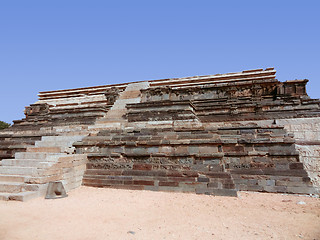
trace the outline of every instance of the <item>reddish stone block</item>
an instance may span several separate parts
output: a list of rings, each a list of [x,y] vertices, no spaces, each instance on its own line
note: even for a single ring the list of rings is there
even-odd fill
[[[135,185],[149,185],[154,186],[154,181],[140,180],[134,180],[133,183]]]
[[[148,171],[140,170],[123,170],[122,175],[131,176],[161,176],[165,177],[167,176],[165,171],[157,170]]]
[[[175,187],[179,186],[179,183],[177,182],[161,182],[163,181],[159,182],[159,186],[170,186]]]
[[[223,184],[223,188],[228,189],[234,189],[235,187],[235,185],[234,184],[226,183],[227,184]]]
[[[207,176],[211,178],[231,178],[231,177],[230,173],[224,172],[208,172],[210,173],[205,173],[206,175]]]
[[[133,169],[136,170],[150,170],[152,169],[152,165],[150,164],[136,163],[133,164]]]
[[[168,177],[168,181],[169,180],[180,182],[195,182],[195,177]]]
[[[227,145],[223,146],[223,151],[226,152],[235,152],[237,153],[244,152],[244,147],[242,146],[230,145]]]
[[[121,175],[123,170],[116,170],[100,169],[87,169],[86,174],[87,175]]]
[[[133,183],[133,181],[131,180],[127,180],[123,181],[123,184],[126,185],[132,185]]]
[[[182,176],[187,177],[198,177],[199,173],[198,175],[198,172],[194,171],[182,171]]]
[[[231,178],[229,179],[224,179],[222,180],[223,184],[233,184],[234,182]]]

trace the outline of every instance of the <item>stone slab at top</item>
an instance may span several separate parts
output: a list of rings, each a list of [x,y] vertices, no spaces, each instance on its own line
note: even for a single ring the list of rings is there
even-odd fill
[[[179,87],[189,87],[198,85],[209,84],[225,84],[248,81],[257,81],[272,80],[276,82],[278,81],[275,78],[276,70],[273,68],[265,68],[267,69],[262,69],[246,70],[241,72],[237,72],[222,74],[208,75],[177,78],[173,78],[154,80],[150,80],[131,82],[132,83],[143,82],[149,82],[150,87],[160,87],[164,86]],[[39,92],[39,100],[43,100],[55,98],[77,97],[81,96],[90,95],[96,95],[103,94],[106,90],[110,88],[114,88],[125,89],[130,83],[124,83],[120,84],[116,84],[88,87],[71,89]]]
[[[172,87],[188,87],[207,84],[227,84],[234,83],[238,84],[241,82],[249,81],[270,80],[277,82],[275,78],[276,70],[273,68],[266,68],[265,70],[261,69],[247,70],[240,72],[229,73],[223,74],[208,75],[202,76],[197,76],[181,78],[177,78],[157,80],[150,82],[150,86],[153,87],[169,86]]]

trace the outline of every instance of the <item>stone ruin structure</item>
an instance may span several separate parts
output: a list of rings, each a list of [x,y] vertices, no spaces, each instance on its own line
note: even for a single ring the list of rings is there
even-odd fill
[[[190,192],[205,194],[236,196],[238,190],[282,193],[319,194],[320,184],[320,100],[309,98],[306,92],[307,80],[297,80],[281,82],[275,78],[276,71],[272,68],[267,68],[224,74],[136,82],[112,85],[53,91],[39,92],[39,101],[25,108],[25,118],[14,122],[13,126],[0,132],[0,200],[25,200],[45,194],[49,181],[61,181],[67,191],[82,185],[86,186],[144,190]]]

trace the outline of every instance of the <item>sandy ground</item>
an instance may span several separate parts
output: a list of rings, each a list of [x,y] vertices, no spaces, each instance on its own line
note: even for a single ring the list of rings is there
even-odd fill
[[[241,192],[239,198],[227,197],[219,197],[182,193],[172,193],[107,189],[83,187],[70,192],[68,197],[63,199],[49,200],[39,198],[26,202],[0,201],[0,240],[13,240],[18,239],[31,240],[58,240],[141,239],[258,239],[320,239],[320,199],[301,196]]]

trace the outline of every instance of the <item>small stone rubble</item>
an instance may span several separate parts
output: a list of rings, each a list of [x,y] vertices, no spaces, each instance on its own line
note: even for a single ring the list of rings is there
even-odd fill
[[[44,195],[49,181],[62,181],[67,191],[83,184],[87,186],[162,191],[194,192],[200,194],[237,196],[237,190],[308,194],[319,194],[320,184],[320,130],[320,100],[310,99],[305,91],[308,80],[297,80],[282,82],[275,79],[275,70],[271,68],[234,73],[148,81],[84,88],[44,92],[39,93],[39,101],[25,108],[25,119],[14,121],[12,128],[0,131],[0,198],[6,200],[26,200],[32,197]]]

